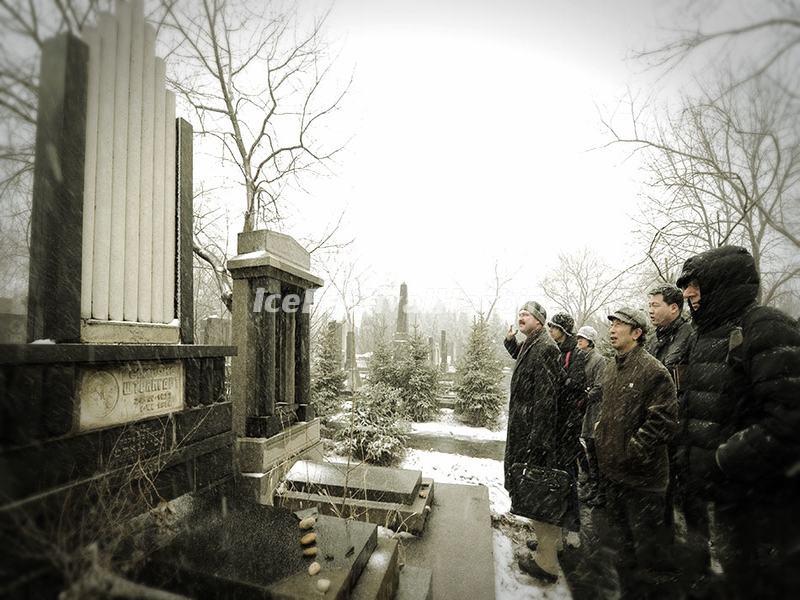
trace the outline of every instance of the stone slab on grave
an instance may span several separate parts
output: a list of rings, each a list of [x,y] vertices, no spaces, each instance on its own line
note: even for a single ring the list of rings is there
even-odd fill
[[[279,486],[272,503],[294,510],[316,507],[321,513],[370,522],[397,531],[407,532],[416,535],[421,535],[424,531],[427,519],[434,501],[434,481],[423,477],[420,487],[420,492],[411,504],[365,500],[360,498],[351,498],[343,499],[320,494],[284,490]]]
[[[213,507],[198,511],[173,542],[154,556],[145,576],[153,583],[182,594],[205,598],[269,598],[287,600],[298,600],[323,596],[316,587],[319,579],[326,579],[331,583],[325,598],[347,599],[377,544],[377,526],[369,524],[319,515],[313,530],[316,534],[317,557],[307,558],[302,555],[301,536],[309,532],[298,529],[298,517],[286,509],[260,505],[227,497],[221,502],[217,499]],[[314,559],[322,566],[318,575],[310,576],[307,569]]]
[[[405,504],[412,504],[418,492],[422,479],[420,471],[371,466],[364,464],[349,465],[342,463],[336,463],[305,461],[297,461],[286,477],[286,486],[289,491],[296,491],[340,497],[347,497]]]
[[[398,590],[394,600],[433,600],[433,579],[431,570],[424,568],[405,565],[400,573],[398,585]]]

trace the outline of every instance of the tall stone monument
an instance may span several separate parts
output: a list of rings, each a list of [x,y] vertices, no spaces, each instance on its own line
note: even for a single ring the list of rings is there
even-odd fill
[[[100,13],[96,25],[86,25],[80,37],[67,33],[45,40],[42,47],[31,216],[27,343],[0,345],[0,483],[0,521],[5,525],[11,511],[21,511],[36,523],[60,522],[72,532],[102,517],[94,510],[104,481],[112,489],[125,489],[122,507],[127,511],[233,480],[233,443],[230,402],[225,397],[225,360],[236,348],[193,344],[192,245],[192,129],[188,122],[175,116],[174,94],[165,88],[165,63],[155,55],[155,29],[145,22],[143,0],[115,2],[116,14]],[[33,587],[29,563],[3,570],[0,578],[17,575]],[[0,547],[0,563],[14,565],[20,558]],[[121,509],[115,527],[134,515]],[[0,589],[13,589],[14,582],[0,581]]]
[[[395,340],[399,342],[406,341],[408,340],[408,291],[406,283],[402,282],[400,288],[400,293],[398,305],[396,325]]]
[[[447,354],[447,347],[446,331],[441,329],[440,340],[440,363],[439,367],[441,372],[446,373],[448,369]]]

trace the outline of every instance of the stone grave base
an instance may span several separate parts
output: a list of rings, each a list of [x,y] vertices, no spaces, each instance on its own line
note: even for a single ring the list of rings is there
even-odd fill
[[[300,539],[308,531],[301,531],[298,526],[299,519],[290,510],[254,504],[250,501],[219,496],[193,515],[171,543],[154,555],[144,575],[148,583],[177,593],[200,598],[266,598],[293,600],[321,597],[316,584],[322,578],[331,582],[325,598],[348,598],[377,545],[377,529],[374,525],[319,515],[314,529],[318,554],[313,558],[303,557]],[[315,560],[322,566],[318,575],[310,576],[307,568]]]
[[[351,497],[345,499],[327,494],[302,492],[278,488],[273,503],[293,510],[315,507],[322,513],[343,518],[352,518],[380,525],[396,531],[403,531],[417,535],[422,534],[434,500],[434,487],[432,479],[423,478],[419,488],[420,492],[427,492],[425,497],[416,496],[411,504],[367,500]]]
[[[297,423],[269,438],[238,438],[237,443],[237,453],[240,476],[239,482],[245,494],[261,504],[272,505],[274,492],[280,481],[299,459],[323,460],[323,452],[319,418],[310,421]]]
[[[371,522],[395,530],[419,534],[423,532],[434,498],[434,483],[432,479],[423,479],[419,471],[371,466],[362,463],[350,464],[301,460],[296,462],[276,491],[273,504],[297,510],[315,506],[321,513]]]

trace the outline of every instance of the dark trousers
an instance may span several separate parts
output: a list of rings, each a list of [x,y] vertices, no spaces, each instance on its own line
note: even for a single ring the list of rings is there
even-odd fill
[[[746,599],[752,598],[767,599],[800,598],[800,518],[796,498],[779,501],[772,497],[762,495],[761,497],[723,506],[714,505],[714,526],[715,554],[723,567],[724,585],[723,596],[727,598]]]
[[[674,511],[676,507],[676,496],[677,478],[676,476],[678,469],[675,456],[675,447],[670,445],[668,449],[669,461],[669,479],[667,489],[665,495],[665,523],[674,536]]]
[[[685,523],[685,534],[674,537],[674,554],[680,570],[684,589],[690,594],[694,593],[702,596],[703,592],[698,590],[706,585],[710,574],[711,560],[709,544],[710,535],[709,522],[709,502],[695,495],[680,493],[676,497],[675,510]]]
[[[611,551],[623,598],[673,598],[677,596],[676,573],[671,554],[670,533],[664,522],[665,493],[661,492],[641,491],[619,483],[603,480],[600,486],[605,495],[605,508],[593,511],[597,516],[596,527],[600,543],[607,549]]]

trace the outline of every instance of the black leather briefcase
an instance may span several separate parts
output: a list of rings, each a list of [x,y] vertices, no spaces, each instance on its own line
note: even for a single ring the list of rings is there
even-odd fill
[[[566,471],[544,467],[515,463],[510,470],[516,484],[512,494],[512,513],[538,521],[564,527],[574,531],[579,530],[579,515],[577,499],[577,488],[575,478]]]

